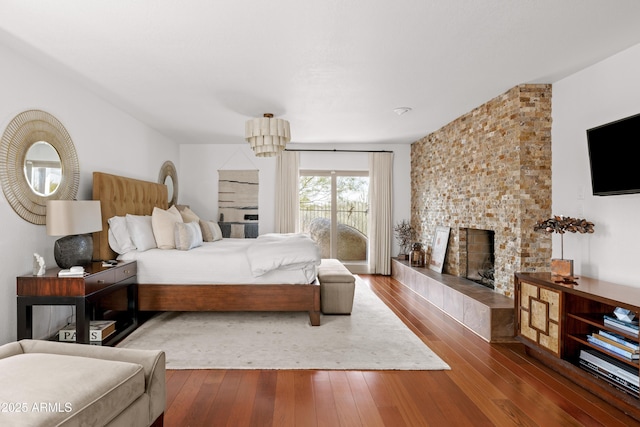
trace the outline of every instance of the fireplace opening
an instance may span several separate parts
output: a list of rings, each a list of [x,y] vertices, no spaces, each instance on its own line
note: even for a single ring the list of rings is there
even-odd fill
[[[491,230],[471,229],[467,229],[466,250],[467,254],[467,271],[466,278],[489,288],[495,289],[495,282],[494,278],[495,266],[494,242],[495,232]]]

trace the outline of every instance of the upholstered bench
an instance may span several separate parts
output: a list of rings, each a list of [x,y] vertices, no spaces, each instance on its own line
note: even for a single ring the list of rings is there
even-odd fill
[[[161,426],[166,403],[165,390],[165,354],[161,351],[138,350],[36,340],[22,340],[0,346],[0,385],[0,426]]]
[[[325,314],[350,314],[352,310],[355,290],[355,277],[338,259],[322,259],[318,271],[318,278],[320,286],[321,311]]]

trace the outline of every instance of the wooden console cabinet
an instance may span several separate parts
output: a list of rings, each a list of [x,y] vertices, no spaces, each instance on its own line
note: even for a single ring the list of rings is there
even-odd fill
[[[595,375],[580,367],[580,351],[587,349],[595,350],[629,366],[637,375],[639,366],[638,360],[623,358],[587,342],[587,336],[602,330],[614,332],[635,343],[640,341],[637,334],[625,333],[604,324],[604,315],[613,316],[613,312],[616,307],[622,307],[636,312],[636,317],[640,311],[640,288],[619,285],[584,277],[579,278],[576,284],[563,284],[553,281],[550,273],[515,273],[515,284],[516,338],[525,344],[527,353],[640,421],[640,394],[636,392],[626,392],[615,386],[614,382]]]
[[[32,338],[32,325],[33,305],[65,305],[76,306],[76,343],[90,343],[90,320],[104,319],[116,321],[116,332],[101,344],[106,345],[114,345],[138,327],[137,286],[136,280],[137,266],[136,261],[118,263],[115,267],[103,267],[101,262],[94,262],[84,266],[87,274],[82,277],[58,277],[59,267],[48,269],[43,276],[26,275],[17,277],[17,340]]]

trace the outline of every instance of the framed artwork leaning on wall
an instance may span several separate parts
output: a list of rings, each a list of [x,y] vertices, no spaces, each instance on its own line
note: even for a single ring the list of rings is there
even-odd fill
[[[429,269],[433,270],[439,273],[442,273],[444,264],[445,257],[448,245],[448,241],[450,232],[450,227],[441,226],[437,226],[434,235],[430,260],[428,265]]]

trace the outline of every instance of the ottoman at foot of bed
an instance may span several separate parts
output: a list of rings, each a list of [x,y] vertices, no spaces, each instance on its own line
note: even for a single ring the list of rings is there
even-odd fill
[[[321,264],[318,269],[318,279],[320,283],[320,289],[321,311],[325,314],[350,314],[352,310],[355,290],[355,277],[338,259],[322,259]]]

